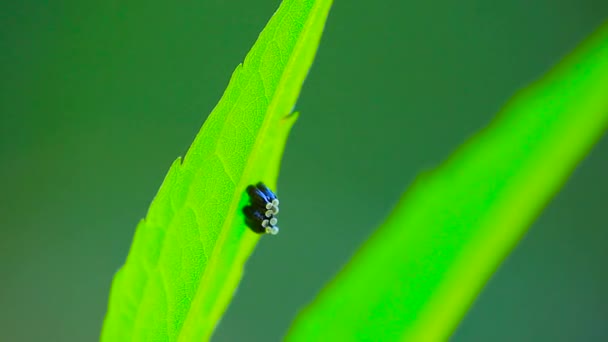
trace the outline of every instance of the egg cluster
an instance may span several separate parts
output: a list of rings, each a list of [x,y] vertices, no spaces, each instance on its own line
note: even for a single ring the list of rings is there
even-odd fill
[[[255,232],[261,234],[265,233],[275,235],[279,232],[279,228],[276,225],[278,221],[276,216],[279,212],[279,200],[273,192],[261,182],[247,187],[247,192],[250,197],[250,204],[243,209],[247,226],[251,228]]]

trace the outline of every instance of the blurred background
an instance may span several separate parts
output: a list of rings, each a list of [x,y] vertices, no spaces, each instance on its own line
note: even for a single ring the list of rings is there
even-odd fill
[[[243,58],[278,5],[279,0],[190,0],[177,2],[65,1],[23,0],[0,3],[0,336],[1,341],[98,341],[112,276],[126,258],[137,221],[144,215],[173,159],[183,154],[222,93],[234,68]],[[237,295],[216,331],[214,341],[280,341],[296,314],[344,264],[389,211],[418,173],[436,166],[471,135],[486,125],[513,93],[541,75],[608,18],[607,0],[466,1],[335,1],[318,55],[296,107],[302,113],[287,144],[279,185],[282,233],[276,238],[263,238],[249,262]],[[454,335],[452,341],[608,341],[608,230],[605,216],[608,202],[608,138],[602,139],[485,288]]]

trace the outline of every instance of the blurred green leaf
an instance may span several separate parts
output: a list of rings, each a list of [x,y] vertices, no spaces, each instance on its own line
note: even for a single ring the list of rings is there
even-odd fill
[[[209,338],[228,304],[241,277],[243,265],[260,237],[245,227],[241,209],[247,200],[244,191],[247,185],[262,181],[275,189],[280,160],[288,133],[297,116],[291,112],[314,57],[332,0],[285,0],[270,20],[242,65],[237,67],[223,96],[203,126],[182,162],[179,158],[172,165],[144,220],[139,223],[127,261],[116,275],[112,286],[108,310],[102,333],[102,341],[201,341]]]
[[[608,122],[608,24],[539,82],[520,92],[506,107],[493,123],[464,145],[439,168],[418,178],[388,219],[337,277],[297,319],[288,336],[289,341],[436,341],[448,338],[489,277],[525,232],[535,218],[606,129]]]

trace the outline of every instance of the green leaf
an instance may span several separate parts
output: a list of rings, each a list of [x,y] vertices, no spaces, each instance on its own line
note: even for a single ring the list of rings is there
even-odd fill
[[[484,284],[552,197],[564,183],[577,164],[588,152],[608,126],[608,24],[539,82],[520,92],[488,127],[471,139],[437,169],[418,178],[388,219],[337,277],[297,319],[288,336],[289,341],[434,341],[447,340]]]
[[[101,337],[102,341],[201,341],[209,338],[228,304],[240,280],[244,263],[260,237],[246,228],[241,210],[248,199],[244,193],[247,185],[261,181],[275,189],[281,156],[288,133],[297,116],[291,112],[314,57],[332,0],[285,0],[272,17],[243,63],[237,67],[223,96],[204,124],[182,162],[179,158],[173,163],[144,220],[139,223],[126,263],[116,275],[112,285],[108,310]]]

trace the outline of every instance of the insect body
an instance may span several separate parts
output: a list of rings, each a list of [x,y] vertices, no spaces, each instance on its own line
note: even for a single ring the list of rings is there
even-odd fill
[[[280,229],[276,225],[278,220],[275,216],[279,213],[279,200],[273,192],[261,182],[254,185],[247,186],[247,192],[250,197],[250,204],[243,209],[246,219],[246,224],[255,232],[260,234],[265,233],[276,235]]]

